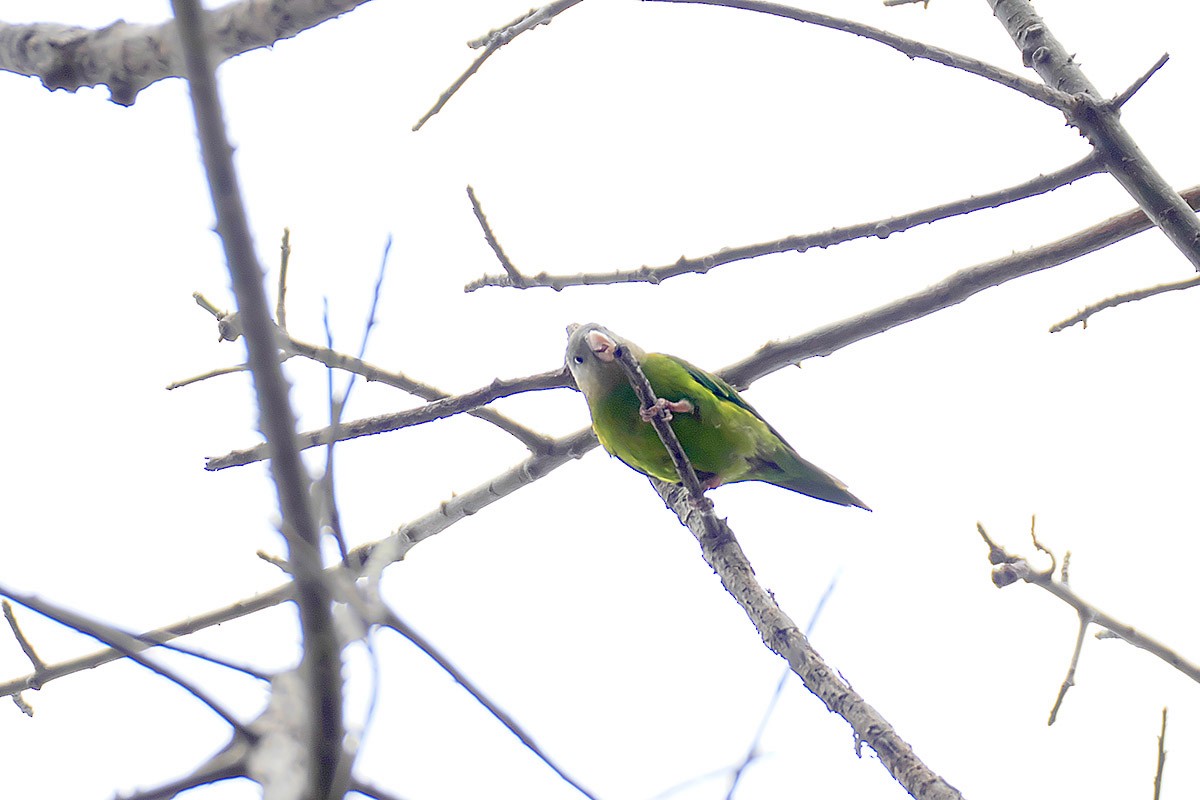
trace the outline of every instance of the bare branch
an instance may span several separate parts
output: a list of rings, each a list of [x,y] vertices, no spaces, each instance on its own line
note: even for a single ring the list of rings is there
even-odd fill
[[[40,78],[47,89],[75,91],[83,87],[106,85],[109,89],[112,101],[125,107],[133,104],[142,90],[160,79],[184,76],[184,60],[173,20],[157,24],[132,24],[119,20],[101,29],[90,29],[53,23],[11,24],[0,22],[0,70]],[[214,44],[213,57],[219,62],[251,50],[269,46],[352,10],[366,0],[277,0],[268,4],[257,0],[239,0],[207,13]]]
[[[569,386],[569,378],[564,376],[565,370],[557,370],[523,378],[507,380],[496,379],[489,385],[465,394],[443,398],[414,409],[334,424],[318,430],[296,434],[297,445],[301,450],[376,434],[393,431],[472,411],[499,398],[525,392]],[[262,461],[270,457],[270,450],[266,443],[208,459],[205,470],[214,471]]]
[[[523,288],[528,285],[527,281],[512,263],[503,250],[490,226],[472,187],[468,185],[467,192],[472,205],[473,211],[483,231],[485,239],[496,255],[513,286]]]
[[[900,52],[912,59],[924,59],[973,74],[1019,92],[1033,99],[1060,110],[1064,109],[1070,101],[1070,96],[1058,90],[1027,79],[971,57],[913,40],[870,26],[849,20],[760,0],[653,0],[659,2],[699,4],[733,8],[757,12],[837,30],[879,42]]]
[[[1165,742],[1167,719],[1167,708],[1164,707],[1162,713],[1162,721],[1160,734],[1158,738],[1156,775],[1155,773],[1153,800],[1159,800],[1161,789],[1166,757]]]
[[[519,35],[538,26],[550,23],[554,17],[580,2],[582,0],[557,0],[542,7],[529,11],[502,28],[492,30],[486,35],[468,43],[474,49],[483,48],[483,51],[459,78],[441,95],[435,103],[413,126],[412,130],[417,131],[430,119],[436,115],[488,58]]]
[[[1167,63],[1170,54],[1164,53],[1147,71],[1125,90],[1113,98],[1110,102],[1114,108],[1120,108],[1139,91],[1152,76]]]
[[[1123,304],[1137,301],[1168,292],[1182,290],[1200,286],[1200,275],[1183,281],[1161,284],[1143,289],[1113,296],[1088,306],[1073,316],[1051,326],[1048,332],[1055,333],[1060,332],[1076,324],[1082,323],[1086,330],[1088,318],[1099,312]]]
[[[286,295],[288,272],[291,252],[290,239],[290,229],[285,227],[282,236],[280,248],[280,266],[277,292],[275,320],[280,329],[286,331]]]
[[[988,536],[980,522],[976,528],[990,548],[989,561],[994,564],[992,580],[997,587],[1002,588],[1019,580],[1040,587],[1073,608],[1082,619],[1086,617],[1091,622],[1106,629],[1123,640],[1156,656],[1192,680],[1200,682],[1200,666],[1189,662],[1167,646],[1149,637],[1132,627],[1101,611],[1077,595],[1068,585],[1054,579],[1053,572],[1036,570],[1023,557],[1011,555]]]
[[[284,533],[297,591],[304,654],[301,664],[313,724],[308,745],[308,790],[319,798],[331,794],[343,753],[341,652],[332,617],[331,594],[324,581],[318,529],[310,501],[310,480],[295,443],[295,417],[289,402],[289,386],[281,371],[274,324],[268,309],[261,270],[254,249],[227,138],[205,31],[207,22],[197,0],[172,0],[207,178],[243,327],[259,410],[259,422],[271,450],[271,473],[276,486]]]
[[[1025,65],[1033,68],[1046,83],[1073,96],[1072,102],[1061,108],[1068,121],[1086,136],[1103,160],[1106,168],[1195,268],[1200,271],[1200,222],[1187,204],[1146,158],[1133,138],[1120,121],[1119,109],[1104,99],[1097,88],[1089,81],[1071,54],[1054,36],[1028,0],[988,0],[989,5],[1020,51]]]
[[[1063,264],[1149,229],[1151,225],[1144,212],[1136,209],[1116,216],[1057,241],[960,271],[923,290],[854,317],[816,329],[796,338],[766,345],[753,355],[721,370],[719,374],[737,388],[746,386],[764,375],[806,358],[827,355],[847,345],[959,303],[984,290],[1023,276]],[[1200,204],[1200,186],[1193,186],[1182,194],[1194,208]]]
[[[393,630],[405,638],[424,653],[448,674],[531,751],[566,782],[590,800],[595,800],[595,796],[571,777],[542,751],[527,732],[514,720],[485,694],[460,670],[444,655],[426,639],[405,622],[389,607],[377,623]]]
[[[32,645],[22,631],[17,621],[11,605],[6,599],[2,604],[4,616],[20,647],[31,663],[35,680],[37,675],[45,671],[46,665],[37,654]],[[40,689],[40,685],[29,685],[30,689]]]
[[[1085,612],[1080,612],[1078,633],[1072,656],[1067,673],[1061,685],[1055,702],[1050,713],[1047,724],[1053,726],[1062,703],[1069,688],[1075,685],[1074,679],[1086,632],[1091,620]]]
[[[470,292],[486,286],[525,288],[542,286],[560,290],[568,286],[636,282],[659,283],[682,274],[707,272],[716,267],[735,262],[788,251],[804,252],[812,248],[827,248],[860,238],[875,237],[882,239],[918,226],[988,208],[993,208],[1048,192],[1104,170],[1094,153],[1064,168],[1000,190],[892,217],[814,233],[795,235],[771,241],[722,249],[718,252],[692,258],[683,257],[671,264],[627,270],[569,275],[552,275],[520,276],[519,281],[511,275],[485,275],[466,285],[465,291]]]
[[[243,735],[252,742],[255,737],[233,714],[192,681],[179,675],[175,671],[161,665],[141,653],[145,646],[135,638],[117,629],[36,597],[15,592],[0,586],[0,594],[31,610],[79,632],[98,640],[139,664],[183,688],[207,706],[230,725],[235,733]],[[36,671],[34,678],[42,684],[49,679],[49,669],[44,667],[39,678]]]

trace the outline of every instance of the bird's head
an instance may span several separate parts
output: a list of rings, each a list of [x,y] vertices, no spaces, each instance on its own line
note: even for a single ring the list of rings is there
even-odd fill
[[[645,354],[637,346],[596,323],[581,324],[572,324],[567,327],[568,339],[566,354],[566,363],[581,391],[587,396],[609,388],[617,382],[626,380],[620,366],[616,361],[616,349],[621,346],[628,347],[638,359]]]

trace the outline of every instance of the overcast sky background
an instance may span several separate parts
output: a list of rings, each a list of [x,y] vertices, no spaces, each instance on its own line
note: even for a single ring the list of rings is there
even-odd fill
[[[877,240],[763,258],[653,285],[463,292],[466,282],[499,269],[474,220],[464,187],[473,185],[510,257],[528,273],[630,268],[901,213],[1014,184],[1082,158],[1087,144],[1052,110],[996,85],[838,33],[742,11],[617,0],[590,0],[502,49],[420,133],[409,129],[476,54],[463,44],[527,10],[525,2],[376,3],[224,66],[218,72],[255,239],[273,288],[283,226],[293,231],[288,325],[296,337],[321,342],[324,297],[339,350],[356,350],[385,240],[395,237],[368,360],[455,392],[560,366],[567,322],[598,321],[639,343],[715,370],[758,349],[921,289],[959,269],[1057,239],[1134,205],[1111,178],[1098,175],[1047,196]],[[1050,335],[1049,326],[1107,295],[1190,276],[1190,266],[1154,231],[1086,258],[982,293],[964,304],[760,380],[745,395],[806,457],[843,479],[875,512],[839,508],[758,483],[713,492],[765,586],[801,622],[837,578],[811,641],[934,770],[972,799],[1019,796],[1151,797],[1161,708],[1170,706],[1164,798],[1193,796],[1200,781],[1200,689],[1182,675],[1124,642],[1090,640],[1056,725],[1045,725],[1072,651],[1077,619],[1065,605],[1029,586],[994,589],[976,520],[1013,551],[1030,555],[1029,518],[1055,553],[1072,552],[1072,586],[1103,609],[1197,659],[1196,294],[1181,292],[1098,314],[1088,326]],[[254,552],[282,553],[265,467],[205,473],[204,458],[258,442],[248,377],[230,375],[167,393],[166,384],[243,359],[190,294],[233,305],[182,80],[161,81],[123,109],[103,89],[48,93],[38,81],[0,72],[5,191],[0,192],[0,254],[6,278],[8,457],[2,461],[7,537],[0,582],[130,629],[156,628],[276,586],[282,576]],[[747,750],[783,668],[700,557],[697,545],[639,475],[596,450],[415,548],[384,582],[392,605],[518,720],[567,771],[604,798],[724,797],[728,769]],[[228,741],[224,723],[178,688],[124,662],[59,680],[27,696],[36,717],[0,710],[4,797],[106,798],[183,775]],[[384,632],[379,708],[361,751],[360,775],[406,798],[577,797],[420,652]],[[1037,8],[1103,93],[1119,93],[1166,51],[1172,59],[1125,108],[1124,122],[1168,181],[1194,184],[1199,12],[1190,3],[1043,2]],[[350,544],[371,542],[524,459],[522,445],[480,420],[455,418],[338,447],[339,502]],[[792,679],[737,797],[904,797],[870,751],[856,759],[850,728]],[[1034,76],[984,2],[934,2],[927,10],[868,2],[806,3]],[[284,606],[192,637],[194,645],[271,671],[289,668],[299,654],[293,610]],[[166,2],[2,0],[0,19],[93,25],[166,19]],[[539,431],[562,435],[588,423],[581,396],[557,389],[495,404]],[[163,656],[249,719],[267,697],[256,681],[180,657]],[[325,371],[293,359],[294,401],[306,430],[325,424]],[[86,639],[22,612],[20,620],[48,663],[95,649]],[[398,391],[359,383],[346,414],[353,418],[417,405]],[[370,677],[358,652],[350,676],[351,724],[361,723]],[[25,675],[29,666],[13,639],[0,644],[0,680]],[[257,797],[255,785],[235,781],[187,795],[224,800]]]

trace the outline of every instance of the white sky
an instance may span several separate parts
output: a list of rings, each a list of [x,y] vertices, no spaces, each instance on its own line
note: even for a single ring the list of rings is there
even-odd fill
[[[498,267],[475,222],[464,189],[472,183],[509,255],[528,273],[628,268],[886,216],[1014,184],[1081,158],[1086,145],[1057,113],[1005,89],[845,35],[740,11],[616,0],[590,0],[499,52],[421,133],[408,129],[475,55],[463,44],[529,8],[524,2],[375,3],[219,71],[246,199],[263,263],[275,269],[282,226],[293,229],[289,325],[298,338],[322,341],[321,298],[328,297],[338,348],[355,350],[385,237],[396,237],[368,359],[455,392],[559,366],[566,322],[598,320],[643,345],[716,369],[758,348],[915,291],[958,269],[1058,238],[1133,205],[1111,179],[1100,175],[1036,200],[878,240],[745,262],[663,284],[463,294],[462,285]],[[974,522],[1025,555],[1030,514],[1049,547],[1072,552],[1072,586],[1102,608],[1197,659],[1195,295],[1178,293],[1097,315],[1088,329],[1048,335],[1047,327],[1099,298],[1191,274],[1162,236],[1151,232],[1072,264],[986,292],[963,305],[761,380],[746,396],[807,457],[842,478],[876,513],[841,509],[756,483],[713,492],[763,581],[795,619],[806,620],[832,577],[839,581],[813,635],[814,645],[938,772],[971,798],[1078,796],[1150,797],[1161,707],[1170,706],[1165,798],[1192,796],[1200,780],[1200,691],[1180,673],[1121,642],[1090,640],[1057,724],[1044,724],[1074,646],[1075,615],[1047,594],[1023,585],[996,591]],[[248,379],[234,375],[168,393],[165,384],[241,359],[190,295],[231,303],[183,81],[155,84],[128,110],[107,102],[107,90],[47,93],[37,81],[0,72],[5,189],[0,195],[0,258],[6,279],[8,455],[2,469],[8,541],[0,581],[131,629],[154,628],[278,585],[281,576],[254,551],[281,552],[263,467],[204,473],[204,458],[257,442]],[[389,570],[386,591],[395,608],[514,716],[562,766],[603,798],[645,798],[736,763],[747,748],[782,669],[700,558],[697,546],[638,475],[596,450],[418,547]],[[116,663],[27,694],[37,716],[0,711],[4,797],[108,797],[184,774],[227,741],[224,724],[180,690],[134,665]],[[383,634],[381,707],[361,753],[360,774],[406,798],[577,797],[419,652]],[[1039,2],[1039,11],[1105,94],[1120,92],[1166,50],[1172,59],[1126,108],[1124,120],[1151,159],[1178,187],[1194,184],[1198,13],[1189,3]],[[341,446],[338,497],[351,544],[372,541],[523,459],[523,447],[483,422],[459,418]],[[737,797],[904,797],[870,752],[856,760],[849,728],[793,680]],[[1019,55],[985,4],[935,1],[928,10],[863,2],[807,3],[1020,71]],[[195,636],[195,645],[269,669],[286,669],[298,654],[292,612],[286,607]],[[0,19],[94,25],[166,18],[166,2],[1,2]],[[583,399],[565,389],[503,401],[497,407],[549,434],[586,425]],[[265,697],[253,681],[171,657],[247,718]],[[20,618],[47,662],[93,650],[91,643],[25,613]],[[304,428],[324,423],[324,371],[289,363]],[[400,392],[359,383],[349,417],[413,406]],[[12,639],[0,645],[0,680],[29,671]],[[189,794],[222,800],[258,796],[245,781]],[[689,785],[677,798],[723,798],[721,777]],[[353,668],[350,688],[359,721],[366,671]]]

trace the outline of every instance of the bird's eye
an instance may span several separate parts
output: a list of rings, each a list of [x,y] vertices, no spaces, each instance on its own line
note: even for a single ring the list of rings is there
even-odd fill
[[[584,363],[584,357],[578,355],[574,357],[574,361],[576,364],[580,364]]]

